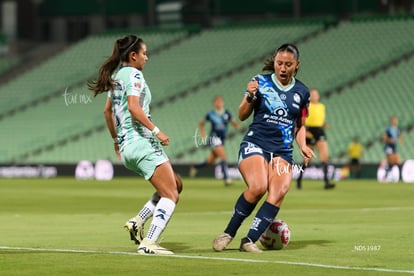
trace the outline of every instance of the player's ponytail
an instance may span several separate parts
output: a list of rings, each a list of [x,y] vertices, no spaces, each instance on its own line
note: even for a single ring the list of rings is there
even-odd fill
[[[275,70],[274,67],[274,63],[275,57],[277,52],[274,52],[271,57],[268,57],[265,61],[264,65],[262,69],[262,71],[266,71],[273,72],[274,74]]]
[[[104,61],[99,71],[99,75],[97,80],[88,82],[88,87],[94,94],[94,96],[107,91],[113,90],[114,84],[112,79],[112,75],[119,66],[121,62],[128,61],[129,59],[129,54],[131,51],[138,52],[143,42],[143,40],[138,37],[134,35],[129,35],[115,41],[113,48],[112,55]]]

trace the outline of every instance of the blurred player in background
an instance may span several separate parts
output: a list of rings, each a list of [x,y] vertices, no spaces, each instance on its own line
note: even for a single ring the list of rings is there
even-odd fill
[[[398,126],[398,117],[394,115],[390,117],[390,122],[382,136],[382,140],[384,143],[384,150],[386,157],[387,165],[386,163],[384,180],[386,180],[390,172],[394,166],[401,166],[401,158],[398,152],[397,153],[397,148],[398,142],[402,142],[401,132]]]
[[[224,108],[224,99],[220,96],[215,96],[213,101],[214,109],[207,113],[204,119],[199,122],[198,129],[202,138],[209,144],[211,151],[207,159],[207,160],[190,168],[190,177],[194,177],[199,169],[215,163],[216,159],[219,159],[225,185],[229,185],[231,181],[228,175],[227,160],[226,152],[224,146],[228,128],[228,124],[231,123],[236,129],[240,129],[240,125],[234,120],[232,114],[228,110]],[[208,138],[204,126],[207,120],[211,123],[211,130]]]
[[[360,178],[361,174],[361,166],[360,159],[364,149],[363,150],[363,145],[359,142],[359,138],[358,137],[354,137],[352,142],[349,144],[348,149],[349,162],[351,177],[356,178]]]
[[[324,104],[320,102],[320,97],[319,92],[315,89],[311,89],[310,94],[309,116],[306,120],[306,130],[307,128],[306,136],[307,144],[312,148],[316,146],[319,155],[319,159],[322,164],[323,173],[324,179],[324,189],[331,189],[335,187],[335,184],[329,182],[328,173],[328,166],[329,158],[327,138],[325,131],[328,126],[325,120],[326,116],[326,109]],[[304,170],[306,167],[304,165],[302,170],[300,170],[299,175],[297,181],[297,188],[300,189],[302,188],[302,179]]]
[[[240,120],[245,121],[253,112],[253,121],[250,125],[246,135],[240,145],[239,160],[239,169],[247,186],[246,190],[242,193],[236,202],[232,216],[223,233],[214,239],[212,248],[216,251],[223,251],[233,239],[242,223],[253,211],[258,203],[267,192],[267,197],[257,212],[246,236],[241,239],[240,251],[259,253],[263,251],[254,244],[277,215],[285,196],[289,190],[292,177],[293,155],[293,145],[295,137],[306,165],[310,158],[315,156],[311,148],[306,145],[306,130],[304,124],[308,114],[309,90],[304,84],[295,78],[299,65],[299,52],[295,45],[285,44],[280,46],[264,65],[263,70],[271,73],[257,75],[248,83],[246,92],[239,107],[238,114]]]
[[[114,141],[114,148],[117,155],[126,167],[142,176],[154,186],[156,192],[136,217],[129,220],[125,225],[131,236],[138,244],[138,254],[173,254],[173,252],[160,246],[157,240],[167,225],[174,211],[182,186],[181,181],[173,170],[168,158],[165,153],[163,147],[169,145],[169,137],[161,131],[151,120],[150,111],[151,92],[143,76],[142,71],[148,59],[146,45],[142,39],[134,35],[129,35],[115,41],[112,54],[103,64],[99,71],[99,76],[97,80],[89,83],[89,89],[93,91],[95,96],[101,93],[107,92],[107,99],[104,110],[104,114],[107,127]],[[141,240],[144,222],[153,216],[149,229],[145,238]]]

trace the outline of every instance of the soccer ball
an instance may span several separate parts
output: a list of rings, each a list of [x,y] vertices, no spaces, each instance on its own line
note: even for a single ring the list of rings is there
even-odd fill
[[[291,233],[289,228],[287,224],[282,220],[275,218],[273,221],[266,229],[260,237],[259,240],[263,247],[267,249],[281,250],[287,246],[290,240]]]

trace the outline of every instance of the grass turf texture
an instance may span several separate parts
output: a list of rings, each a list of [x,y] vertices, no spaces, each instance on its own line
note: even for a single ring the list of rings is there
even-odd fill
[[[176,255],[172,257],[136,255],[136,248],[123,228],[124,222],[138,211],[153,192],[152,186],[140,178],[119,178],[109,182],[89,181],[78,181],[67,178],[51,179],[0,179],[0,275],[208,275],[296,275],[300,274],[313,275],[384,275],[414,273],[414,205],[414,185],[401,183],[393,184],[383,184],[368,180],[353,181],[349,180],[340,182],[335,190],[329,191],[323,190],[321,181],[304,181],[304,188],[299,192],[293,185],[286,198],[278,217],[286,221],[291,229],[291,241],[286,249],[279,251],[266,251],[262,254],[251,254],[238,251],[239,241],[247,232],[254,214],[245,221],[234,240],[224,252],[213,252],[211,245],[213,238],[222,232],[230,217],[235,200],[244,189],[243,181],[236,181],[231,187],[224,187],[222,181],[210,179],[184,179],[184,190],[174,215],[163,235],[162,245],[175,251]]]

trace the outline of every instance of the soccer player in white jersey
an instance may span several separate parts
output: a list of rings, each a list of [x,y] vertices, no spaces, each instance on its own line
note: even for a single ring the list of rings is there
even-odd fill
[[[162,147],[169,145],[169,137],[158,128],[151,119],[150,112],[151,93],[142,73],[146,62],[148,61],[146,45],[142,39],[134,35],[129,35],[115,41],[112,54],[101,66],[97,80],[89,83],[89,89],[93,91],[95,96],[106,91],[108,95],[104,110],[104,114],[107,127],[114,141],[114,148],[117,155],[126,167],[142,176],[154,186],[156,192],[136,217],[130,219],[125,226],[131,234],[131,238],[135,239],[138,244],[138,254],[174,254],[171,250],[161,247],[157,241],[167,225],[179,199],[179,193],[183,187],[179,178],[175,173]],[[141,235],[145,221],[152,217],[152,221],[145,237],[141,240]]]

